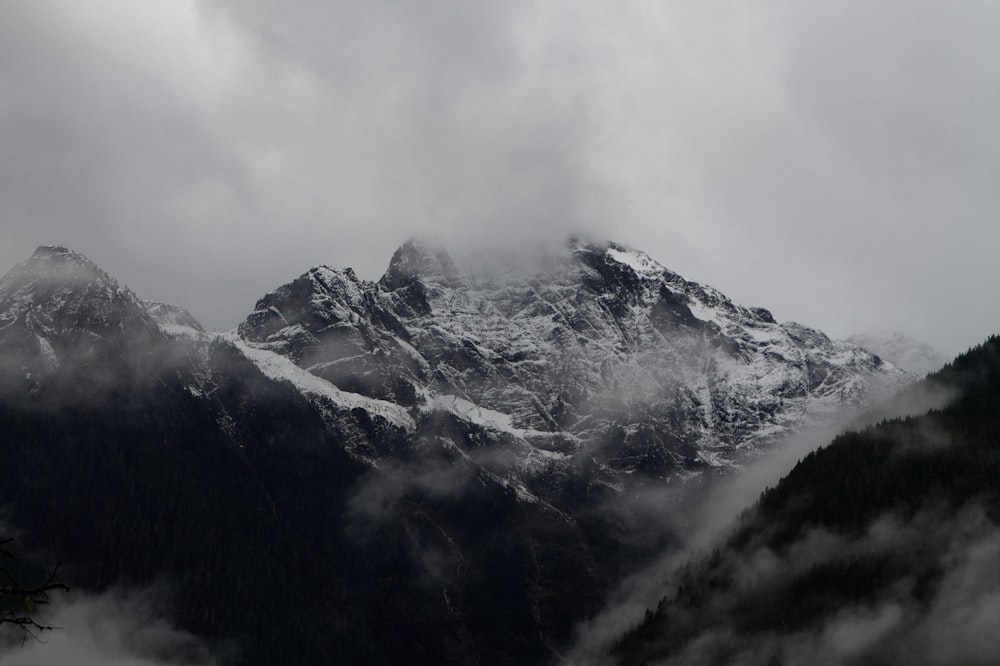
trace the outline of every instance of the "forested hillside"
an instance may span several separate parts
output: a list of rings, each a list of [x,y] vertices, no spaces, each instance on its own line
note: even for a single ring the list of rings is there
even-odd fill
[[[951,406],[916,417],[886,421],[861,431],[841,435],[829,446],[809,454],[774,488],[767,491],[717,549],[686,566],[670,583],[668,594],[640,626],[624,636],[613,650],[618,663],[990,663],[1000,646],[989,626],[996,626],[1000,584],[995,565],[1000,547],[1000,338],[994,337],[959,357],[925,381],[961,391]]]

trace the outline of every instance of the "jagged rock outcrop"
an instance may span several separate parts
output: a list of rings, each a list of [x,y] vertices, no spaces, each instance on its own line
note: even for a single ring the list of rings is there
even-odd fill
[[[352,271],[318,267],[264,297],[238,331],[245,341],[282,354],[343,389],[426,409],[453,409],[457,398],[469,414],[481,409],[504,415],[490,423],[545,456],[523,456],[518,463],[529,472],[533,462],[567,461],[581,449],[613,472],[641,472],[663,477],[708,466],[733,465],[794,429],[829,420],[844,409],[861,407],[875,393],[906,383],[910,378],[856,346],[828,339],[823,333],[797,324],[778,324],[766,309],[737,306],[717,290],[682,279],[640,252],[612,243],[601,245],[573,240],[565,252],[534,273],[462,273],[443,250],[410,241],[396,252],[384,277],[377,282],[360,281]],[[653,458],[638,451],[658,450]]]

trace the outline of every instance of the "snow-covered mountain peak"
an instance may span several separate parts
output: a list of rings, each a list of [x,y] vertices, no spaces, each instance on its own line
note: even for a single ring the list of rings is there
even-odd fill
[[[332,269],[314,269],[264,297],[239,329],[243,339],[284,355],[342,389],[423,409],[464,400],[480,413],[497,413],[526,448],[522,464],[540,450],[570,451],[589,447],[611,468],[668,476],[701,465],[728,465],[810,420],[829,419],[838,409],[862,406],[874,386],[906,383],[908,377],[854,346],[836,342],[807,326],[777,324],[768,310],[737,305],[716,289],[683,279],[640,251],[615,243],[572,240],[564,251],[518,271],[509,267],[460,273],[445,250],[410,240],[395,253],[387,275],[375,284]]]
[[[41,245],[32,253],[31,260],[40,261],[49,260],[66,261],[93,266],[97,266],[83,254],[74,251],[66,246],[56,245]]]
[[[48,325],[82,328],[101,325],[110,321],[120,323],[125,321],[146,318],[145,308],[132,291],[121,284],[84,255],[62,246],[40,246],[30,257],[10,270],[0,281],[0,316],[17,319],[30,313],[37,321],[47,320]]]
[[[442,247],[424,239],[410,239],[396,250],[390,262],[389,267],[381,281],[384,286],[390,289],[396,289],[410,285],[415,278],[425,282],[435,282],[450,286],[459,285],[461,278],[458,270],[448,252]]]
[[[128,349],[148,349],[159,340],[160,331],[136,295],[83,255],[61,246],[42,246],[0,279],[0,357],[11,365],[11,385],[30,392],[37,389],[40,380],[51,375],[62,366],[97,367]]]
[[[62,246],[44,245],[37,248],[30,257],[13,268],[0,281],[0,288],[7,292],[14,290],[22,291],[26,296],[28,292],[39,294],[51,289],[73,289],[97,282],[103,283],[109,286],[117,286],[116,282],[93,262],[83,255]]]
[[[605,252],[609,257],[621,264],[629,266],[640,278],[656,280],[669,273],[666,268],[642,252],[613,242],[608,244]]]
[[[707,466],[731,465],[810,419],[823,420],[842,408],[862,406],[875,386],[904,384],[908,377],[857,347],[831,340],[820,331],[794,324],[777,324],[766,309],[740,307],[717,290],[682,278],[641,252],[615,243],[573,242],[566,250],[520,272],[510,268],[499,279],[460,273],[445,249],[410,240],[396,251],[386,275],[377,282],[360,280],[352,270],[318,266],[261,298],[238,330],[239,338],[258,351],[278,354],[345,394],[357,395],[358,406],[391,403],[418,416],[467,405],[455,415],[490,414],[489,427],[516,441],[511,465],[522,473],[589,450],[612,475],[637,471],[664,478]],[[61,357],[66,331],[82,331],[110,342],[123,336],[171,334],[197,341],[206,337],[197,321],[181,308],[141,301],[82,255],[56,247],[42,249],[0,281],[0,318],[14,326],[39,358]]]

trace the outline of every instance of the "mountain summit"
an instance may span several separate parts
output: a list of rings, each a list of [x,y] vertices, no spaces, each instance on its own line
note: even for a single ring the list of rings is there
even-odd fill
[[[459,273],[451,257],[443,247],[418,239],[411,239],[398,248],[393,255],[388,269],[381,281],[384,286],[391,290],[405,286],[415,279],[438,282],[449,285],[458,284]]]
[[[8,379],[0,389],[37,387],[39,381],[52,374],[64,363],[71,372],[85,365],[99,364],[108,368],[117,366],[125,356],[135,356],[141,348],[150,349],[159,335],[157,327],[133,292],[120,284],[86,257],[61,246],[41,246],[29,258],[12,269],[0,279],[0,363]]]
[[[547,466],[587,451],[609,470],[667,476],[708,466],[731,465],[797,428],[829,422],[841,409],[863,406],[873,394],[908,382],[909,376],[882,363],[874,354],[795,323],[778,324],[768,310],[738,306],[717,290],[684,279],[642,253],[619,244],[573,240],[564,252],[535,272],[496,279],[481,273],[462,274],[443,250],[409,241],[396,251],[385,276],[377,282],[359,281],[352,271],[319,266],[262,298],[238,331],[245,341],[288,357],[303,368],[345,390],[424,409],[448,409],[461,416],[487,411],[504,415],[491,423],[524,447],[521,468]]]
[[[141,316],[142,308],[136,296],[83,255],[61,246],[41,246],[25,261],[16,266],[0,279],[0,312],[10,319],[23,316],[42,326],[85,327],[111,320],[126,322]]]

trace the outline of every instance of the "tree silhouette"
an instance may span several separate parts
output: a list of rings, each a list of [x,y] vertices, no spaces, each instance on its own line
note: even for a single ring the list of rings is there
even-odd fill
[[[51,570],[43,582],[35,585],[25,584],[19,574],[11,571],[12,566],[22,560],[6,548],[14,539],[8,538],[0,540],[0,557],[6,566],[0,567],[0,627],[7,625],[15,628],[23,633],[23,638],[30,636],[36,638],[38,633],[56,629],[38,621],[35,614],[38,606],[49,604],[49,593],[59,590],[68,591],[69,587],[58,579],[58,564]]]

